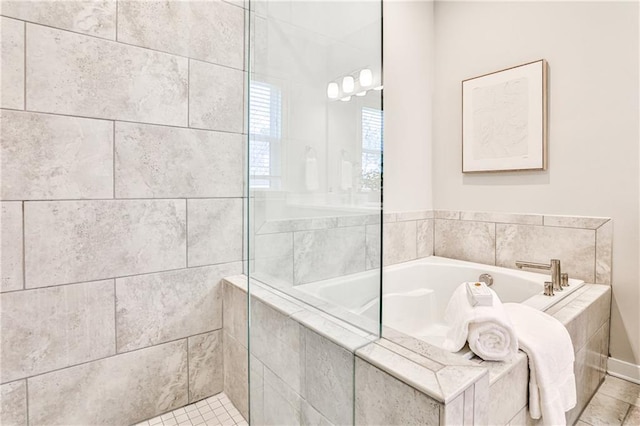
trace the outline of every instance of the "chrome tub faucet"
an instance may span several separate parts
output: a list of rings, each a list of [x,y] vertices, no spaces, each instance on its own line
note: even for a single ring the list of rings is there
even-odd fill
[[[516,261],[515,264],[518,269],[528,268],[529,269],[535,269],[550,270],[552,279],[550,288],[545,287],[545,295],[553,296],[553,291],[562,291],[564,286],[565,287],[569,286],[568,273],[561,273],[561,261],[558,259],[551,259],[549,264],[545,264],[532,262]]]

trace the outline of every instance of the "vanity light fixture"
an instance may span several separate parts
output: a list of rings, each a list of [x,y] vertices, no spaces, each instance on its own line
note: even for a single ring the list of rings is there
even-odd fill
[[[339,87],[337,83],[335,82],[330,82],[327,87],[327,95],[329,99],[337,99],[339,95]]]
[[[371,70],[367,68],[360,70],[359,77],[359,82],[361,87],[367,87],[373,84],[373,75]]]
[[[355,87],[355,81],[353,77],[349,75],[343,78],[342,85],[343,92],[346,94],[351,93],[354,91]]]
[[[347,102],[351,100],[351,96],[347,96],[340,99],[340,100],[344,102]]]
[[[381,85],[376,87],[372,90],[378,91],[383,90],[383,85]]]
[[[356,93],[355,97],[356,96],[361,97],[366,95],[367,93],[366,89],[365,91],[363,91]]]

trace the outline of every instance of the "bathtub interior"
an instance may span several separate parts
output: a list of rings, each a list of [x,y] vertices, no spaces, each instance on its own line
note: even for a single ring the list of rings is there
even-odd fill
[[[534,273],[432,256],[430,257],[385,268],[383,278],[383,325],[436,346],[441,347],[448,328],[444,320],[445,309],[455,289],[463,282],[476,281],[481,274],[488,273],[494,278],[492,287],[503,303],[523,303],[544,311],[581,286],[583,281],[571,279],[569,287],[552,297],[543,295],[544,282],[550,280],[549,275]],[[375,320],[379,314],[379,275],[376,270],[298,286],[296,289],[366,320]]]

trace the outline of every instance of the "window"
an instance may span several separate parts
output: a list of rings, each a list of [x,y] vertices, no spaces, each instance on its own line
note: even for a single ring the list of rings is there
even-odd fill
[[[282,117],[282,98],[280,89],[275,86],[265,83],[252,80],[250,84],[249,109],[249,132],[250,136],[249,151],[250,188],[278,188],[280,180],[280,152]]]
[[[376,109],[363,107],[361,118],[362,152],[362,190],[379,190],[380,186],[380,179],[382,168],[382,163],[383,119],[383,111]]]

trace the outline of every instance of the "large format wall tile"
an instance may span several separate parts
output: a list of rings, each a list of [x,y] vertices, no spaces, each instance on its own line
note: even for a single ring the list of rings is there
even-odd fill
[[[7,382],[115,354],[114,282],[110,280],[1,294],[2,316],[1,329],[2,333],[1,356],[2,360],[1,381]]]
[[[92,280],[186,267],[186,241],[185,216],[186,204],[184,200],[161,200],[133,201],[108,200],[104,201],[25,202],[25,279],[27,288]]]
[[[27,406],[26,385],[26,381],[22,380],[6,384],[0,386],[0,424],[4,425],[19,426],[27,426]]]
[[[243,243],[242,239],[243,231],[243,202],[241,198],[233,199],[202,199],[188,200],[188,266],[194,266],[212,264],[242,260],[242,254]]]
[[[118,41],[176,54],[241,69],[243,68],[244,30],[244,11],[238,7],[219,1],[175,1],[171,2],[149,1],[126,1],[119,2],[118,13]]]
[[[431,256],[433,255],[434,245],[434,219],[428,219],[426,220],[421,220],[417,221],[417,257],[419,258]]]
[[[246,420],[250,417],[248,411],[249,403],[249,398],[248,389],[249,381],[247,349],[239,343],[227,333],[223,332],[224,381],[224,391]]]
[[[613,225],[612,221],[609,221],[596,230],[596,258],[595,283],[611,284],[612,264],[612,249],[613,229]]]
[[[251,248],[254,253],[253,260],[253,275],[264,282],[273,282],[273,280],[277,280],[290,286],[293,282],[293,271],[294,267],[293,258],[293,232],[282,233],[255,235]]]
[[[113,123],[109,121],[23,112],[8,111],[1,111],[2,198],[15,200],[105,198],[111,198],[113,194]]]
[[[339,346],[322,336],[310,330],[305,328],[305,378],[306,388],[305,399],[332,423],[338,425],[353,424],[353,419],[352,405],[354,388],[353,384],[354,376],[354,354]]]
[[[223,321],[224,331],[240,343],[243,347],[247,348],[247,318],[247,293],[236,286],[224,280],[223,283]]]
[[[496,237],[495,224],[493,223],[439,219],[435,219],[435,225],[434,248],[435,255],[450,258],[469,261],[491,265],[495,264],[495,247]]]
[[[356,385],[355,406],[355,425],[403,425],[412,424],[439,425],[440,404],[418,391],[356,356],[355,363],[355,381]]]
[[[241,274],[241,264],[237,262],[228,264],[135,276],[116,279],[116,296],[117,348],[118,352],[128,351],[222,328],[222,277]]]
[[[365,271],[365,226],[349,227],[310,231],[294,232],[294,284],[301,284],[348,274]]]
[[[133,424],[161,413],[183,406],[188,403],[187,343],[185,339],[103,359],[28,379],[29,399],[29,422],[34,425],[114,425]]]
[[[1,261],[0,276],[1,280],[0,287],[0,291],[9,291],[23,289],[23,244],[22,221],[22,202],[1,202],[0,226],[1,244]]]
[[[244,115],[243,104],[244,91],[243,87],[245,75],[242,71],[193,60],[190,60],[189,69],[189,123],[191,127],[239,133],[243,132],[243,119]]]
[[[303,403],[301,396],[269,369],[264,367],[264,389],[263,393],[264,415],[264,425],[299,425],[308,423],[302,423],[301,414],[301,407]],[[342,401],[342,405],[349,406],[349,401]]]
[[[417,255],[417,234],[416,221],[407,221],[403,222],[386,223],[383,228],[383,253],[384,265],[390,265],[416,259]]]
[[[222,329],[209,333],[193,336],[188,338],[189,363],[189,401],[192,402],[200,400],[223,391],[223,340]]]
[[[22,20],[91,35],[103,38],[115,39],[116,5],[116,0],[80,0],[46,1],[2,0],[1,14]]]
[[[115,168],[116,178],[115,189],[117,198],[172,198],[195,197],[242,197],[243,190],[243,142],[241,135],[163,126],[116,122]]]
[[[595,262],[595,231],[583,229],[540,226],[497,224],[496,249],[496,265],[515,269],[515,261],[527,261],[544,263],[548,264],[552,258],[556,258],[561,260],[562,271],[569,273],[570,278],[582,279],[588,282],[594,282],[595,276],[594,266]]]
[[[24,109],[24,39],[25,23],[16,20],[3,17],[0,17],[0,32],[1,30],[0,42],[2,70],[0,77],[0,107],[5,108],[20,109]],[[4,13],[4,7],[6,2],[2,2],[2,13]]]
[[[187,122],[188,59],[109,41],[35,25],[27,24],[27,108],[31,110],[73,115],[185,126]]]

